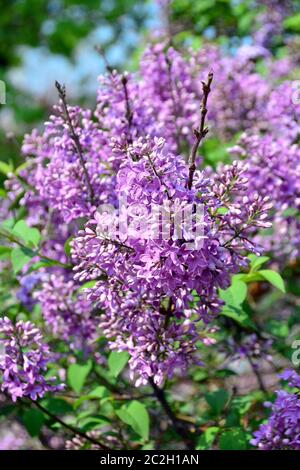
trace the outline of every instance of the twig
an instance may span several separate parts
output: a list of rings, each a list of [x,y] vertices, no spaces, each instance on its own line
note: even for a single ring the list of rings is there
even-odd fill
[[[132,143],[131,130],[133,119],[133,113],[131,109],[127,85],[128,84],[128,80],[127,76],[123,73],[121,80],[124,92],[126,108],[126,114],[125,114],[128,125],[128,143],[130,144]]]
[[[200,123],[198,129],[194,129],[194,132],[196,139],[191,152],[189,159],[189,173],[187,185],[188,189],[192,189],[193,179],[194,174],[196,168],[195,163],[199,146],[201,142],[208,132],[209,131],[208,127],[205,127],[205,122],[207,111],[207,104],[208,96],[211,90],[211,85],[213,78],[213,71],[209,72],[207,82],[202,81],[203,96],[201,106],[201,118]]]
[[[102,449],[105,450],[109,450],[109,448],[104,444],[76,428],[71,425],[68,424],[62,420],[57,416],[51,412],[49,411],[42,405],[36,401],[30,399],[33,404],[45,414],[51,418],[76,435],[78,435],[90,442],[97,445]]]
[[[192,443],[189,435],[184,427],[180,421],[176,416],[170,406],[167,400],[163,389],[159,388],[150,377],[149,382],[153,390],[155,396],[160,403],[166,414],[172,423],[176,432],[181,438],[184,443],[189,451],[194,449],[193,443]]]
[[[248,361],[251,367],[253,372],[257,379],[258,384],[261,391],[266,394],[267,393],[267,389],[266,389],[262,378],[260,373],[258,369],[255,365],[250,355],[248,354],[246,354]]]
[[[66,100],[66,91],[65,86],[61,86],[59,82],[55,80],[55,85],[58,91],[59,97],[61,99],[65,116],[66,121],[69,127],[72,139],[75,145],[76,150],[78,154],[85,178],[89,193],[91,203],[94,205],[94,191],[90,179],[86,166],[83,155],[83,150],[78,136],[75,131],[69,112]]]
[[[130,144],[133,142],[131,134],[131,130],[133,119],[133,113],[131,109],[129,96],[127,84],[128,84],[128,80],[127,76],[123,73],[121,78],[121,82],[123,87],[125,102],[126,107],[126,111],[125,115],[128,125],[128,143]],[[95,50],[100,54],[104,61],[107,72],[110,74],[112,79],[114,78],[113,70],[114,72],[114,70],[109,63],[104,50],[101,46],[95,46]]]
[[[114,70],[109,63],[104,50],[101,46],[96,45],[95,48],[95,49],[103,59],[105,64],[106,69],[112,76],[113,74],[113,70]]]

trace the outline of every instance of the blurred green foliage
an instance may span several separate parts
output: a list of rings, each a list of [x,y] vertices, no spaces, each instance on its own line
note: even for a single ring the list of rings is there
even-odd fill
[[[189,0],[173,0],[170,5],[171,29],[178,41],[188,41],[192,44],[196,37],[200,39],[204,37],[215,40],[216,42],[231,46],[239,45],[242,40],[246,38],[249,39],[253,32],[256,31],[261,27],[260,20],[261,15],[268,12],[267,7],[268,2],[256,0],[203,0],[199,1]],[[294,13],[286,19],[283,25],[283,34],[300,33],[300,19],[299,8],[300,4],[299,0],[291,0],[289,3],[289,13]],[[280,36],[275,38],[275,48],[280,47],[283,43],[282,41],[283,37]]]
[[[138,27],[142,25],[145,19],[145,9],[139,7],[147,2],[140,0],[109,0],[87,0],[83,2],[76,0],[8,0],[2,0],[0,22],[0,65],[1,69],[20,63],[21,57],[18,49],[20,45],[37,46],[46,46],[51,52],[71,56],[80,39],[84,38],[95,28],[103,24],[110,24],[113,28],[114,34],[112,38],[112,42],[116,41],[124,28],[120,19],[127,14]]]
[[[51,53],[62,55],[72,60],[79,42],[100,26],[109,26],[112,33],[105,43],[105,47],[120,42],[125,33],[129,23],[133,29],[138,30],[143,27],[147,14],[145,6],[148,2],[144,0],[90,0],[83,1],[72,0],[1,0],[0,31],[0,79],[6,82],[6,105],[0,105],[0,110],[10,111],[17,128],[12,139],[7,139],[6,130],[0,128],[0,161],[7,162],[11,160],[17,164],[20,162],[20,145],[24,132],[38,125],[45,120],[49,112],[48,103],[41,100],[33,100],[30,94],[15,88],[8,76],[12,68],[22,65],[22,45],[34,48],[43,47]],[[128,48],[129,52],[134,50],[135,44],[129,43]],[[3,179],[0,173],[0,184]],[[95,44],[90,44],[92,49]],[[125,17],[129,21],[124,21]]]

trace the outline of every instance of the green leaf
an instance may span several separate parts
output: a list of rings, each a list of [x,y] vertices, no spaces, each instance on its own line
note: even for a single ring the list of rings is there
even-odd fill
[[[83,387],[87,377],[89,374],[91,370],[92,366],[92,361],[90,360],[85,364],[71,364],[68,369],[68,381],[72,389],[78,394],[80,393]]]
[[[226,427],[232,427],[239,426],[240,424],[240,416],[239,412],[235,409],[231,409],[228,413],[226,417]]]
[[[45,399],[42,403],[45,408],[50,412],[56,415],[63,415],[72,412],[73,410],[72,406],[67,402],[64,400],[60,398],[50,398],[49,399]]]
[[[120,408],[115,411],[117,416],[125,423],[134,428],[135,424],[135,422],[132,418],[130,414],[128,412],[125,405],[124,406]]]
[[[30,162],[28,161],[26,161],[21,164],[14,170],[14,174],[18,176],[23,170],[27,169],[30,164]]]
[[[249,316],[242,308],[238,308],[233,306],[227,306],[227,305],[221,310],[221,315],[228,317],[232,319],[242,326],[248,328],[250,328],[256,330],[256,326],[255,325]]]
[[[220,428],[218,427],[209,427],[201,436],[196,446],[196,450],[207,450],[211,449]]]
[[[127,409],[128,412],[136,422],[137,424],[135,428],[136,432],[141,435],[141,436],[144,440],[148,440],[149,436],[149,423],[150,423],[148,411],[147,412],[146,406],[138,401],[134,400],[129,405]]]
[[[2,173],[6,176],[13,171],[13,167],[9,164],[6,163],[2,161],[0,161],[0,172]]]
[[[99,386],[96,388],[91,392],[87,395],[85,395],[77,399],[74,403],[74,408],[76,409],[84,402],[89,400],[100,399],[108,397],[110,394],[107,388],[103,386]]]
[[[26,242],[26,244],[32,245],[33,247],[37,247],[39,243],[41,236],[41,235],[38,229],[29,227],[24,220],[19,220],[15,225],[13,228],[13,233],[20,237],[20,238]]]
[[[70,246],[71,241],[75,238],[73,237],[69,237],[66,241],[64,247],[65,252],[67,256],[70,256],[71,250],[71,244]]]
[[[221,435],[220,440],[219,446],[221,450],[246,450],[247,448],[247,442],[246,433],[241,429],[237,428],[230,430],[226,431]]]
[[[251,254],[247,257],[250,259],[250,272],[254,272],[258,270],[258,268],[270,260],[270,258],[266,256],[257,256],[253,254]]]
[[[194,381],[199,382],[203,381],[207,379],[209,374],[208,373],[208,372],[203,369],[199,368],[193,375],[193,377]]]
[[[108,389],[104,386],[98,386],[88,394],[90,395],[88,396],[95,398],[103,398],[109,395],[109,393]]]
[[[89,281],[88,281],[81,286],[80,287],[78,290],[78,292],[80,292],[84,290],[85,289],[91,288],[95,286],[97,282],[97,280],[91,280]]]
[[[45,267],[56,266],[60,264],[59,261],[53,260],[42,259],[42,260],[35,263],[31,265],[28,271],[29,272],[37,271],[38,270]]]
[[[247,287],[245,283],[243,281],[239,280],[234,280],[233,283],[228,289],[224,290],[220,289],[220,297],[224,300],[227,305],[230,305],[238,307],[243,303],[247,296]]]
[[[205,398],[207,402],[211,408],[214,414],[219,415],[224,408],[229,398],[229,396],[228,392],[224,389],[220,389],[215,391],[207,393],[205,396]]]
[[[125,405],[116,411],[117,416],[124,422],[130,426],[131,426],[134,431],[141,437],[145,440],[149,440],[149,429],[150,421],[148,412],[144,404],[135,400],[131,402],[130,401],[129,405]]]
[[[228,213],[229,209],[226,207],[219,207],[216,212],[218,213],[216,214],[225,215]]]
[[[271,319],[267,324],[265,329],[273,335],[281,338],[285,338],[289,336],[289,329],[288,324],[282,321]]]
[[[99,417],[95,416],[89,416],[79,420],[79,424],[80,428],[84,430],[86,432],[95,429],[97,429],[106,425],[109,424],[109,420],[103,416]]]
[[[259,273],[261,276],[275,287],[284,293],[286,292],[284,282],[281,276],[278,272],[270,270],[260,270]]]
[[[230,369],[228,369],[224,368],[226,369],[221,369],[216,371],[216,376],[218,377],[225,378],[238,375],[237,374],[237,373]]]
[[[249,410],[254,402],[254,398],[250,395],[247,395],[243,396],[235,396],[231,402],[231,410],[235,410],[238,411],[239,415],[242,416],[246,414]]]
[[[300,32],[300,13],[298,13],[294,15],[289,17],[284,20],[283,24],[285,28],[294,32]]]
[[[22,247],[17,247],[12,250],[11,255],[11,259],[14,273],[16,274],[20,271],[21,271],[24,266],[36,255],[33,251],[28,248]]]
[[[110,372],[115,378],[119,375],[126,365],[128,361],[130,355],[126,352],[118,352],[112,351],[114,352],[111,352],[108,358],[108,364]]]
[[[0,246],[0,259],[2,259],[9,258],[11,254],[12,250],[12,248],[7,246]]]
[[[29,434],[33,437],[38,436],[45,421],[45,419],[44,414],[39,410],[35,409],[31,409],[24,412],[23,419],[24,426],[25,426]]]

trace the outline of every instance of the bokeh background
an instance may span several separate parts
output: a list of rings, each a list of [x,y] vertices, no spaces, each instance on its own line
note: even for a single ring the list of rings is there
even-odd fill
[[[94,46],[99,46],[103,48],[110,63],[113,67],[134,70],[148,37],[163,28],[167,28],[175,43],[185,43],[194,47],[200,47],[202,42],[208,40],[218,43],[233,53],[237,47],[259,41],[263,45],[272,40],[268,46],[276,56],[285,55],[286,35],[293,35],[293,46],[298,54],[295,38],[300,31],[300,1],[284,0],[280,2],[276,1],[277,8],[272,8],[275,0],[172,0],[85,0],[1,0],[0,31],[0,78],[6,84],[6,104],[0,105],[0,159],[6,162],[19,159],[19,146],[24,132],[44,121],[52,105],[57,99],[53,81],[58,80],[66,84],[69,97],[78,103],[91,105],[97,85],[97,76],[104,71],[104,63]],[[282,12],[278,11],[278,6],[282,5]]]

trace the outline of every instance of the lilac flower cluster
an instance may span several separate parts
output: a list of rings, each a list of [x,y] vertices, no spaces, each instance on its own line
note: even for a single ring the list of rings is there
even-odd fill
[[[247,176],[251,182],[251,194],[273,195],[274,211],[272,219],[273,224],[272,235],[266,236],[263,232],[256,237],[268,252],[276,253],[276,258],[294,259],[299,255],[300,218],[296,216],[300,214],[300,149],[297,144],[292,144],[289,139],[284,136],[284,131],[282,136],[273,137],[272,133],[264,136],[244,134],[238,144],[231,150],[235,157],[247,158],[248,165]]]
[[[216,289],[229,287],[231,275],[247,264],[245,254],[247,250],[257,251],[257,247],[248,241],[247,235],[256,225],[268,227],[268,223],[265,219],[270,206],[267,198],[243,198],[242,194],[247,188],[243,165],[235,163],[211,180],[202,172],[196,172],[192,189],[187,189],[188,169],[183,159],[164,150],[164,141],[155,139],[154,143],[140,139],[124,149],[123,162],[116,177],[116,192],[119,196],[126,195],[127,201],[126,214],[121,212],[118,222],[123,227],[122,216],[129,217],[129,222],[137,222],[140,216],[134,212],[137,207],[144,209],[146,222],[150,222],[150,231],[139,230],[136,224],[125,233],[121,230],[110,238],[98,230],[102,217],[98,212],[72,243],[72,252],[76,270],[75,279],[80,282],[93,279],[97,281],[94,287],[88,290],[88,298],[104,311],[101,317],[100,326],[107,337],[111,338],[111,347],[120,350],[127,350],[131,356],[129,363],[133,374],[138,375],[137,386],[151,377],[160,385],[166,376],[171,376],[178,367],[186,368],[192,359],[199,362],[196,353],[196,342],[202,339],[196,324],[207,323],[221,308]],[[204,209],[201,220],[202,231],[191,240],[194,232],[183,229],[180,236],[174,224],[175,214],[198,207]],[[153,218],[152,207],[165,209],[166,216],[162,231],[157,230],[157,223]],[[221,207],[226,208],[225,215],[218,212]],[[232,200],[233,195],[241,194],[240,200],[236,197]]]
[[[300,401],[299,397],[300,381],[300,376],[294,371],[290,370],[286,370],[281,377],[288,382],[289,386],[299,391],[293,393],[282,390],[276,392],[277,397],[274,403],[266,403],[265,405],[271,409],[271,415],[266,424],[262,424],[259,429],[254,434],[254,439],[252,439],[252,444],[262,450],[300,450]]]
[[[256,333],[247,334],[240,332],[241,337],[237,339],[233,337],[226,338],[225,342],[226,341],[224,349],[226,353],[231,355],[231,360],[250,359],[250,360],[255,368],[258,364],[258,362],[265,358],[269,363],[273,361],[270,351],[273,343],[272,339],[263,338]]]
[[[68,342],[72,349],[77,349],[85,353],[87,353],[93,341],[96,337],[97,325],[97,320],[94,315],[90,303],[82,292],[77,293],[78,287],[73,280],[62,274],[51,274],[42,284],[40,289],[33,295],[40,303],[42,308],[42,312],[46,325],[54,336]]]
[[[31,311],[36,303],[36,301],[33,297],[33,293],[34,289],[41,279],[41,277],[40,273],[32,273],[26,276],[22,276],[20,280],[20,288],[17,293],[17,297],[25,308]]]
[[[25,154],[35,157],[34,163],[35,169],[32,184],[40,199],[55,211],[59,212],[61,219],[68,223],[81,217],[91,215],[95,204],[107,201],[102,197],[109,193],[106,183],[106,170],[105,165],[101,158],[102,146],[106,143],[100,130],[92,120],[91,112],[77,107],[68,107],[68,112],[72,128],[78,137],[82,151],[86,159],[83,164],[80,160],[69,123],[65,119],[61,106],[57,106],[55,115],[50,116],[50,120],[45,125],[45,130],[42,136],[38,136],[35,131],[31,136],[27,136],[23,148]],[[26,193],[26,198],[32,205],[34,196],[30,193]],[[97,197],[93,199],[89,189],[88,182],[92,187],[93,193]],[[29,173],[25,170],[23,177]]]
[[[197,111],[202,95],[201,81],[205,79],[209,71],[213,69],[216,80],[211,94],[209,119],[213,124],[212,129],[213,133],[224,139],[229,138],[241,130],[252,128],[259,122],[267,104],[272,77],[268,80],[257,73],[255,67],[255,60],[269,53],[265,49],[253,47],[247,51],[242,50],[233,57],[224,55],[219,48],[209,45],[205,46],[198,53],[188,49],[186,56],[172,48],[166,49],[166,43],[159,43],[147,49],[141,62],[141,70],[142,78],[141,91],[144,102],[148,104],[147,108],[153,115],[152,123],[156,126],[151,133],[157,136],[162,135],[171,146],[170,151],[179,152],[191,143],[193,137],[190,131],[197,125]]]
[[[15,325],[6,317],[0,319],[0,345],[1,349],[0,360],[0,369],[3,373],[1,390],[9,394],[14,402],[21,397],[29,397],[34,400],[45,395],[44,393],[58,391],[63,389],[64,385],[55,385],[56,377],[46,379],[43,374],[47,369],[47,365],[51,360],[51,355],[49,347],[43,341],[41,332],[33,323],[29,322],[18,321]]]
[[[300,130],[300,103],[298,82],[285,81],[273,90],[270,95],[264,115],[265,124],[265,128],[274,135],[279,135],[286,140],[287,143],[297,143],[299,138]]]
[[[257,3],[260,8],[263,5],[265,8],[263,12],[258,16],[258,30],[254,34],[254,41],[264,47],[269,49],[276,44],[276,40],[282,35],[283,31],[283,21],[288,15],[292,13],[292,4],[291,0],[263,0]]]

